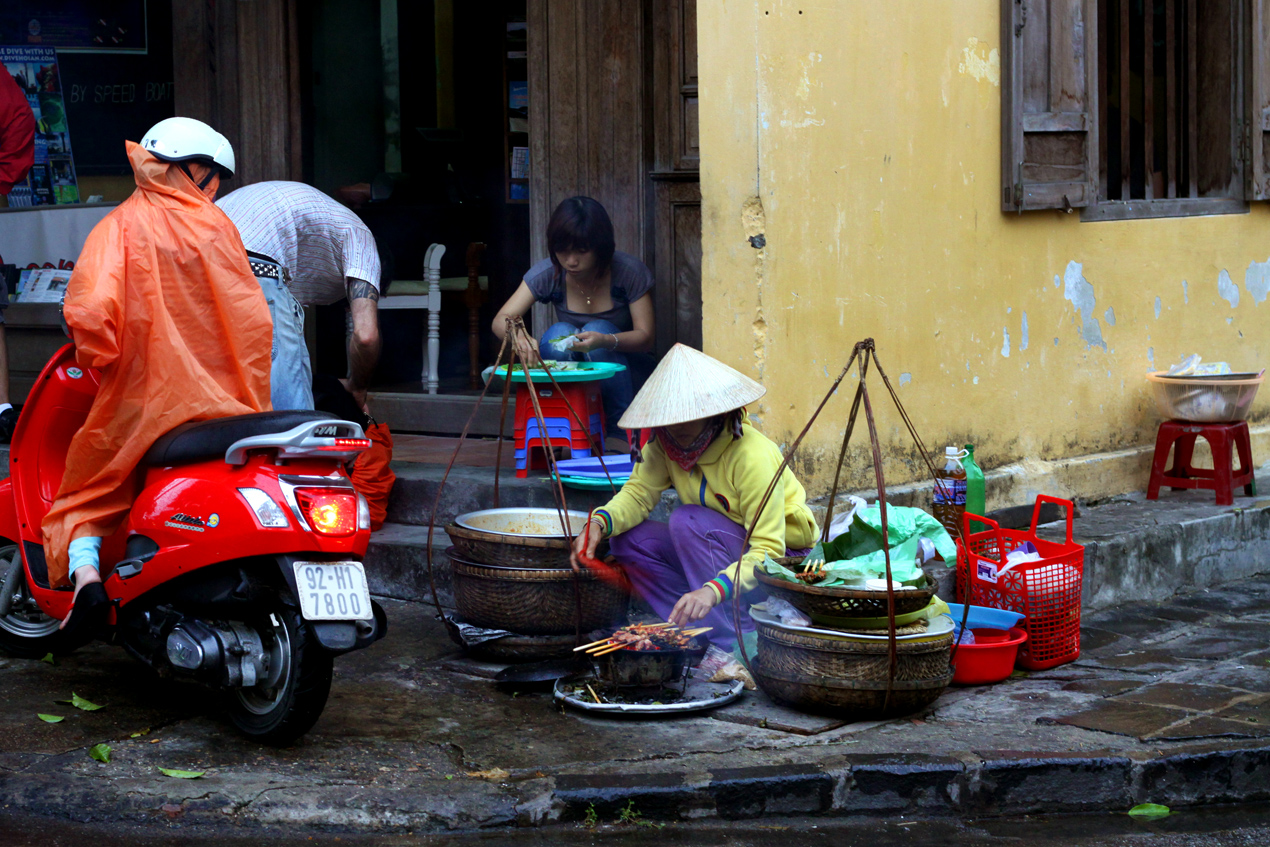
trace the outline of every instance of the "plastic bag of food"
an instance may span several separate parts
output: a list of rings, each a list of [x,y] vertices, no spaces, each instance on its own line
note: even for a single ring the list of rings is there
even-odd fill
[[[807,626],[811,625],[811,619],[791,604],[781,598],[769,597],[762,605],[766,608],[767,612],[777,617],[786,625],[799,626]]]
[[[739,679],[747,690],[755,690],[756,684],[749,672],[739,660],[715,646],[711,644],[702,660],[697,667],[698,674],[711,682],[729,682]]]

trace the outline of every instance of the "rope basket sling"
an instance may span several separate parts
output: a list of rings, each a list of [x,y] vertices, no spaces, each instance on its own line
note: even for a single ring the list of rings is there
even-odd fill
[[[553,482],[552,493],[564,540],[520,539],[453,526],[446,527],[455,555],[451,557],[456,605],[462,613],[480,618],[469,622],[489,628],[508,630],[527,643],[502,651],[509,661],[540,659],[543,653],[554,654],[557,645],[538,642],[533,636],[550,637],[573,631],[573,644],[582,644],[582,632],[613,622],[625,613],[628,601],[627,592],[598,580],[592,570],[571,568],[570,552],[574,540],[563,486],[552,449],[544,450]],[[520,317],[508,318],[498,361],[508,360],[508,378],[504,379],[494,473],[493,507],[498,509],[505,425],[512,379],[519,358],[517,341],[532,341]],[[446,484],[490,386],[488,382],[480,393],[439,484],[429,520],[426,559],[429,586],[438,617],[447,620],[437,589],[432,556],[436,521]],[[603,455],[603,442],[585,425],[566,397],[566,407],[581,431],[586,431],[596,455]],[[548,431],[533,379],[524,382],[541,432]],[[486,655],[499,652],[491,640],[473,650]],[[550,368],[545,370],[555,393],[564,396]],[[618,489],[605,466],[605,474],[614,493]]]
[[[765,588],[807,612],[800,604],[820,604],[819,613],[887,617],[886,642],[863,642],[789,632],[757,622],[758,655],[752,662],[743,641],[739,642],[741,658],[765,692],[775,700],[800,708],[838,713],[852,717],[905,715],[933,703],[951,681],[956,648],[951,635],[930,642],[898,641],[896,615],[923,608],[933,595],[933,588],[896,592],[893,584],[890,547],[884,547],[886,590],[864,591],[801,584],[774,578],[755,569],[756,578]],[[927,450],[876,356],[875,341],[871,337],[855,344],[850,357],[796,439],[792,442],[757,508],[743,545],[747,549],[758,520],[796,451],[852,366],[859,361],[859,380],[848,417],[820,538],[827,542],[843,466],[861,405],[867,422],[881,523],[881,538],[889,538],[885,481],[879,440],[867,383],[870,364],[875,366],[932,477],[936,474]],[[736,632],[741,632],[740,592],[732,595],[732,614]],[[855,595],[861,595],[871,615],[854,607]],[[733,585],[741,585],[740,559],[732,572]],[[959,525],[955,535],[964,542],[963,531]]]

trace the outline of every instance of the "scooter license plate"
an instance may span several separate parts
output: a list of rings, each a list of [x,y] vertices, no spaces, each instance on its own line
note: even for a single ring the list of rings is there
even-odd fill
[[[302,562],[294,562],[294,571],[298,590],[302,616],[311,621],[373,619],[373,613],[368,587],[362,563],[355,561],[333,562]]]

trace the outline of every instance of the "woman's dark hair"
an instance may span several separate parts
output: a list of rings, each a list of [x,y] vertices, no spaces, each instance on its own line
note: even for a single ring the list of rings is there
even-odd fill
[[[612,223],[604,207],[592,198],[584,196],[575,196],[562,201],[553,212],[547,226],[547,244],[552,263],[558,272],[563,272],[555,254],[573,249],[594,251],[597,258],[597,273],[602,274],[608,270],[616,248]]]

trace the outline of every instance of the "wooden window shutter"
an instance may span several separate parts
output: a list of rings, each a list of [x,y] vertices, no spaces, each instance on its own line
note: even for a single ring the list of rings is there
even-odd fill
[[[1247,137],[1249,141],[1250,176],[1246,197],[1250,200],[1270,200],[1270,0],[1252,0],[1251,51],[1251,88],[1250,107],[1252,114],[1248,117]]]
[[[1098,153],[1096,117],[1097,75],[1096,0],[1002,0],[1002,208],[1007,211],[1085,207],[1093,201],[1097,182]]]

